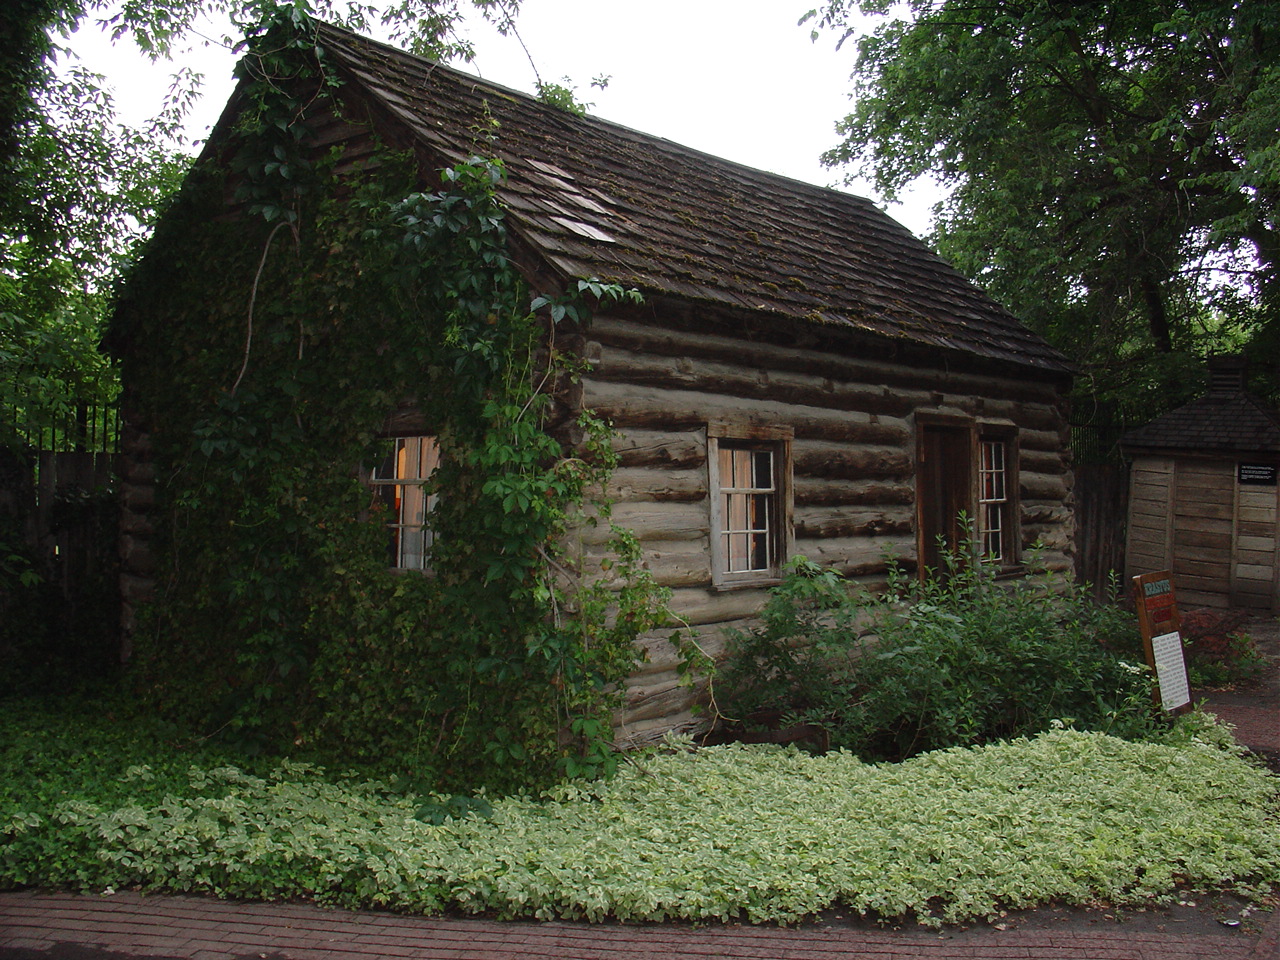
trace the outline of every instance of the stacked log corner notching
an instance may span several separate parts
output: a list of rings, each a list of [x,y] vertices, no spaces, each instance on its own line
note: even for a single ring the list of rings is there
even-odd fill
[[[120,528],[121,660],[130,660],[139,609],[154,598],[155,584],[155,560],[153,548],[154,526],[154,511],[156,504],[156,471],[151,456],[151,438],[126,416],[122,436],[119,478]]]

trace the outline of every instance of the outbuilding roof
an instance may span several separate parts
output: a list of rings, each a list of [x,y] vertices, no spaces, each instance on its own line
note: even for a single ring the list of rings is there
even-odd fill
[[[1280,416],[1258,399],[1242,391],[1228,393],[1212,392],[1125,434],[1121,446],[1130,449],[1166,449],[1174,451],[1237,453],[1280,453]]]
[[[867,199],[739,165],[596,117],[573,115],[534,98],[327,24],[318,24],[318,41],[353,95],[369,104],[375,117],[390,121],[445,167],[480,152],[500,157],[509,174],[500,196],[509,209],[508,227],[563,279],[593,277],[688,301],[783,316],[1059,374],[1070,372],[1064,357]]]

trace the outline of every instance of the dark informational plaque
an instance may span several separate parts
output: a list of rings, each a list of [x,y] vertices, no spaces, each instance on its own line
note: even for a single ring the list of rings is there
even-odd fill
[[[1237,482],[1242,485],[1277,486],[1277,476],[1278,468],[1276,464],[1262,463],[1251,463],[1239,462],[1237,466]]]

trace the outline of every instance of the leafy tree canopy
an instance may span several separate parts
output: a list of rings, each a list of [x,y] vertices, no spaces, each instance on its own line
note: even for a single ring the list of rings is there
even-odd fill
[[[880,0],[834,0],[806,18],[851,38],[855,14],[892,14],[870,34],[857,37],[854,111],[838,125],[844,140],[825,156],[832,165],[852,164],[889,197],[927,173],[952,190],[938,208],[933,241],[941,253],[1082,364],[1085,388],[1100,392],[1168,388],[1188,359],[1210,351],[1243,349],[1271,362],[1280,351],[1280,61],[1280,6],[1231,0],[1135,3],[1064,0],[911,0],[903,7]]]
[[[50,37],[55,27],[84,12],[80,8],[27,5],[30,16],[20,43],[30,60],[18,60],[14,48],[6,48],[0,67],[6,122],[0,134],[0,408],[4,412],[0,443],[14,444],[21,439],[9,429],[11,420],[30,432],[63,422],[78,404],[108,401],[115,392],[115,372],[96,347],[110,281],[151,219],[159,201],[173,189],[186,165],[169,136],[173,127],[162,121],[143,131],[118,125],[101,78],[73,66],[58,73],[51,62],[57,48]]]
[[[473,51],[455,30],[464,13],[476,8],[503,28],[510,28],[518,0],[394,0],[376,5],[347,0],[299,0],[284,4],[257,0],[5,0],[0,11],[0,181],[0,411],[29,429],[50,426],[78,403],[108,400],[115,391],[115,373],[96,348],[109,297],[109,287],[180,180],[189,162],[176,135],[186,107],[197,92],[198,76],[178,69],[168,106],[146,129],[130,129],[119,124],[103,78],[78,68],[61,42],[84,21],[97,20],[109,27],[116,42],[132,42],[156,59],[168,57],[204,16],[224,16],[242,33],[252,38],[283,11],[297,18],[310,13],[360,29],[381,28],[415,51],[445,58],[471,58]],[[14,443],[18,438],[8,430],[0,442]],[[56,71],[54,60],[66,59],[71,65]]]

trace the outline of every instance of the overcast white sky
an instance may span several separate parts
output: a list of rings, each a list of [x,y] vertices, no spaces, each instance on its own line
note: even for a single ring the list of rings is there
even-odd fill
[[[544,81],[562,82],[566,75],[595,115],[744,164],[824,186],[837,185],[843,173],[822,167],[818,157],[838,141],[833,125],[850,110],[852,42],[837,52],[833,34],[811,43],[808,26],[796,25],[812,0],[760,2],[748,0],[523,0],[517,27]],[[123,119],[138,124],[159,109],[173,64],[151,65],[125,41],[113,47],[97,27],[87,23],[71,43],[86,65],[107,76]],[[474,64],[460,66],[493,81],[532,93],[535,73],[519,43],[478,22],[469,29],[478,53]],[[204,136],[229,95],[234,55],[217,45],[197,46],[179,61],[205,73],[205,93],[188,129],[194,140]],[[925,191],[888,211],[919,235],[927,231],[935,193]],[[601,74],[611,77],[607,89],[592,88],[590,81]],[[867,184],[843,188],[877,199]],[[220,36],[226,29],[214,27],[209,36]]]

